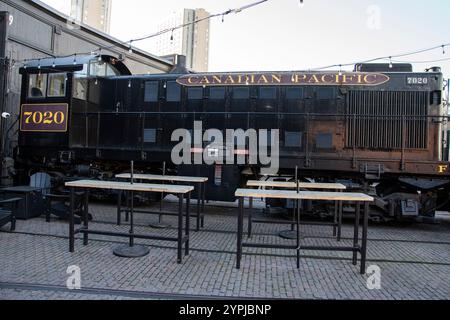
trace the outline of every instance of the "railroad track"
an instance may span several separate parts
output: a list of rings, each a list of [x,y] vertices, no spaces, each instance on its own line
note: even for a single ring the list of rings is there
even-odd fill
[[[141,299],[164,300],[225,300],[231,298],[241,300],[267,300],[259,297],[230,297],[210,295],[176,294],[178,293],[165,293],[141,291],[135,291],[109,288],[105,289],[101,288],[84,287],[77,290],[71,290],[66,287],[62,286],[42,284],[23,283],[13,282],[0,282],[0,289],[26,290],[35,291],[42,291],[57,292],[77,294],[96,295],[100,295],[117,297]]]

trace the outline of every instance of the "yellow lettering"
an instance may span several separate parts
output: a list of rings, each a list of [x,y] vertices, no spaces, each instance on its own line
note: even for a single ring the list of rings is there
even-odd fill
[[[439,171],[437,172],[442,173],[446,173],[448,169],[448,166],[446,165],[439,165]]]
[[[201,79],[200,84],[210,84],[210,80],[209,80],[208,76],[205,76]]]
[[[276,75],[272,74],[272,83],[280,83],[282,82],[282,78],[281,75]]]
[[[235,81],[231,75],[229,75],[226,79],[224,83],[227,84],[235,84]]]
[[[258,81],[258,83],[264,83],[268,84],[269,82],[266,76],[265,75],[261,75],[261,76]]]
[[[222,83],[222,81],[221,77],[220,77],[216,75],[214,76],[213,77],[213,83],[220,84]]]
[[[357,82],[358,84],[362,84],[363,83],[363,79],[361,74],[358,74],[357,77]]]
[[[342,78],[342,81],[343,83],[352,82],[354,78],[353,75],[350,75],[344,74]]]
[[[189,77],[188,77],[187,81],[189,84],[193,84],[197,82],[198,81],[198,77],[196,76],[191,76]]]
[[[313,74],[309,80],[308,82],[311,83],[320,83],[319,79],[318,79],[317,75]]]
[[[292,82],[295,83],[301,83],[301,82],[306,80],[307,76],[305,75],[295,74],[292,79]]]
[[[370,75],[365,75],[364,78],[364,83],[368,84],[372,84],[377,82],[377,75],[372,75],[368,74]],[[373,81],[370,81],[370,78],[374,78]]]
[[[329,74],[324,74],[321,78],[322,83],[333,83],[334,78],[333,75]]]

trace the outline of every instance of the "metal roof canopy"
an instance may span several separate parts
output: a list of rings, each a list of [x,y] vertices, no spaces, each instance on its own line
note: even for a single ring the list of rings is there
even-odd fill
[[[101,58],[103,62],[111,64],[123,75],[131,75],[131,73],[127,66],[120,60],[112,56],[106,55],[74,55],[66,57],[52,57],[27,61],[19,70],[20,74],[33,73],[37,73],[41,72],[46,73],[66,71],[71,72],[79,71],[83,70],[85,64],[89,64],[90,61]]]

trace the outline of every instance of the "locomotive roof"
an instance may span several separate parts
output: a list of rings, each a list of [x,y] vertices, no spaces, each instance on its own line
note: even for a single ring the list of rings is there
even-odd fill
[[[19,70],[20,74],[29,73],[35,73],[40,71],[38,70],[51,71],[61,71],[72,72],[79,71],[83,70],[84,66],[91,61],[100,57],[104,62],[113,64],[116,69],[123,75],[131,75],[130,71],[123,62],[116,58],[112,56],[106,55],[73,55],[71,56],[63,57],[59,57],[53,58],[53,57],[31,60],[26,62]]]

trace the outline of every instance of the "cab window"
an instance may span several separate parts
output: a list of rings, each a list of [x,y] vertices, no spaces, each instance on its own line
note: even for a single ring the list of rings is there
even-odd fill
[[[87,86],[88,80],[87,82],[88,72],[88,65],[84,63],[83,70],[74,72],[73,79],[73,97],[76,99],[86,100],[87,96]]]
[[[48,89],[47,96],[50,97],[64,97],[66,94],[66,74],[64,73],[58,73],[54,74],[49,74],[48,77]]]
[[[107,64],[106,67],[106,74],[107,78],[109,76],[116,76],[120,75],[120,73],[113,65]]]
[[[106,75],[106,68],[107,64],[104,62],[98,62],[96,59],[95,61],[91,61],[89,67],[89,76],[94,77],[105,77]]]
[[[28,97],[31,98],[43,98],[46,96],[47,80],[47,74],[30,74],[29,76]]]

